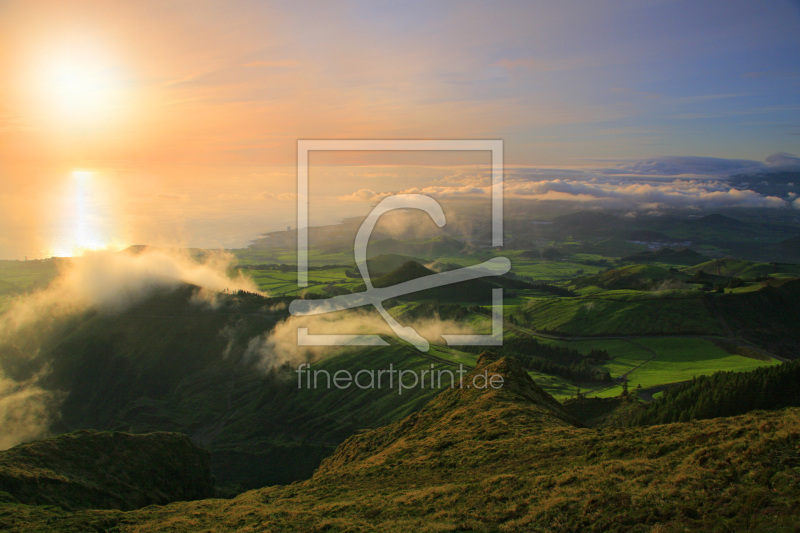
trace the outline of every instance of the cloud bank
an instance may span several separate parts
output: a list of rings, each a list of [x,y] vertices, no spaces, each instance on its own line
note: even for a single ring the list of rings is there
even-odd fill
[[[510,167],[505,169],[504,195],[509,198],[540,200],[588,202],[611,208],[643,208],[647,209],[667,207],[702,209],[727,208],[735,207],[780,208],[791,207],[790,199],[764,195],[746,188],[738,188],[728,183],[727,178],[739,174],[753,174],[766,177],[770,172],[800,170],[800,159],[790,154],[778,153],[770,156],[763,162],[749,160],[688,156],[668,156],[643,160],[603,161],[606,165],[569,168]],[[489,174],[487,170],[480,174],[473,173],[444,177],[425,187],[416,187],[398,191],[377,191],[365,188],[348,195],[340,196],[340,200],[354,202],[375,202],[395,193],[423,194],[441,198],[487,197],[491,192]]]
[[[91,308],[108,313],[120,312],[158,291],[173,288],[183,283],[199,286],[192,300],[201,305],[214,305],[216,296],[221,290],[259,292],[251,279],[241,276],[228,276],[228,269],[234,256],[226,253],[210,253],[198,262],[185,251],[146,248],[139,253],[94,252],[68,261],[58,276],[46,289],[17,297],[6,312],[0,316],[0,342],[25,346],[23,356],[33,360],[37,357],[42,338],[56,319]],[[11,379],[3,369],[7,362],[6,357],[0,352],[0,450],[32,439],[44,437],[57,414],[62,395],[57,391],[46,390],[39,384],[46,373],[46,367],[36,375],[23,380]]]
[[[394,334],[383,319],[375,313],[359,310],[353,310],[320,315],[302,316],[291,316],[277,324],[270,332],[250,340],[244,356],[246,360],[256,362],[262,369],[267,370],[288,362],[294,365],[304,362],[316,360],[333,350],[341,348],[336,346],[298,346],[298,328],[308,328],[309,334],[381,334],[393,337]],[[450,320],[442,320],[437,317],[416,319],[406,322],[401,317],[397,320],[404,325],[412,327],[422,336],[432,343],[444,344],[441,334],[471,334],[475,333],[467,325]]]
[[[0,316],[0,331],[10,334],[27,324],[56,317],[94,307],[103,312],[120,312],[160,290],[173,288],[186,283],[198,286],[197,301],[213,302],[215,293],[225,290],[259,292],[254,282],[241,274],[231,277],[227,272],[233,260],[233,255],[226,252],[211,252],[199,261],[192,258],[186,250],[146,248],[138,253],[101,251],[88,253],[67,261],[57,277],[46,289],[18,297],[11,304],[7,312]]]

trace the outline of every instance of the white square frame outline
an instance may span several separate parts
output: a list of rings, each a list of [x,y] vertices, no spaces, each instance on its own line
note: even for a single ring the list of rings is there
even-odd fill
[[[309,152],[316,151],[491,151],[492,182],[491,188],[492,247],[503,247],[503,139],[476,139],[436,140],[393,139],[385,140],[357,139],[337,140],[333,139],[307,140],[297,140],[297,287],[308,287],[308,256],[309,198],[308,194],[309,178]],[[492,333],[488,335],[442,335],[449,345],[501,345],[503,325],[502,304],[502,289],[492,289]],[[377,335],[310,335],[305,328],[298,328],[298,345],[314,345],[316,336],[321,345],[343,344],[358,345],[368,345],[385,344],[376,342]],[[341,337],[340,343],[331,337]]]

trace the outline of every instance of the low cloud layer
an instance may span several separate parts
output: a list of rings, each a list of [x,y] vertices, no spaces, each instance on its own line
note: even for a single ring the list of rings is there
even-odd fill
[[[7,449],[20,443],[46,436],[49,427],[56,417],[54,408],[58,405],[62,395],[42,389],[37,383],[37,379],[20,382],[15,381],[4,376],[0,369],[0,429],[0,450]]]
[[[303,362],[316,360],[339,347],[335,346],[298,346],[298,328],[308,328],[309,334],[326,335],[342,334],[355,335],[381,334],[391,336],[395,336],[383,319],[377,314],[359,310],[318,315],[290,317],[279,323],[267,334],[251,339],[245,353],[245,358],[256,363],[265,370],[288,363],[295,365]],[[418,319],[407,322],[401,318],[397,320],[404,325],[412,327],[423,337],[433,343],[444,344],[441,334],[471,334],[475,333],[467,325],[450,320],[444,320],[434,317]]]
[[[51,324],[60,317],[92,308],[108,313],[120,312],[160,290],[173,288],[184,282],[200,287],[192,299],[200,305],[214,305],[216,295],[223,290],[235,291],[241,289],[257,293],[257,289],[251,279],[239,275],[232,277],[226,273],[233,257],[229,254],[208,254],[201,261],[193,260],[187,252],[159,249],[146,249],[138,254],[128,253],[96,252],[66,261],[59,275],[46,289],[17,297],[0,317],[0,342],[26,346],[23,355],[35,359],[43,336]],[[56,391],[45,390],[40,383],[47,370],[21,381],[12,379],[2,370],[6,362],[0,358],[0,450],[29,440],[45,436],[56,415],[62,395]]]
[[[569,169],[558,168],[508,167],[505,171],[504,193],[506,197],[526,199],[589,202],[606,207],[627,209],[671,207],[707,209],[738,207],[785,208],[793,205],[788,199],[764,195],[746,188],[737,188],[728,183],[727,178],[740,174],[766,175],[770,172],[785,170],[800,170],[800,159],[790,154],[778,153],[770,156],[763,162],[748,160],[685,156],[671,156],[639,160],[595,162],[604,164]],[[363,189],[339,198],[345,201],[375,202],[394,193],[421,194],[442,198],[473,197],[477,198],[490,196],[490,177],[487,170],[480,174],[473,173],[443,178],[428,186],[411,188],[400,191],[379,191]]]
[[[227,252],[209,253],[201,260],[194,260],[187,251],[166,249],[146,248],[139,253],[119,253],[107,251],[94,252],[66,261],[57,277],[46,289],[21,296],[12,301],[7,312],[0,316],[0,331],[10,334],[25,325],[89,308],[95,308],[104,312],[119,312],[141,301],[159,290],[173,288],[185,283],[198,286],[197,300],[212,303],[215,293],[225,290],[245,290],[258,293],[257,287],[251,279],[239,274],[233,277],[229,276],[227,271],[234,257]]]
[[[655,158],[621,161],[606,169],[598,169],[599,172],[610,174],[629,174],[645,176],[705,176],[720,177],[736,173],[757,171],[764,167],[764,163],[751,160],[732,159],[692,156],[664,156]]]

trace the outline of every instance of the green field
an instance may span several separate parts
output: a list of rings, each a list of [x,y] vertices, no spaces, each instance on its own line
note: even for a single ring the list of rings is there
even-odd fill
[[[709,340],[700,338],[654,337],[625,340],[579,341],[573,343],[574,348],[588,351],[594,348],[607,350],[613,356],[611,361],[601,365],[615,377],[627,375],[630,391],[639,385],[643,388],[689,380],[696,376],[712,374],[719,371],[747,371],[763,366],[779,364],[779,361],[773,359],[766,361],[730,354]],[[600,391],[596,395],[600,397],[618,396],[622,391],[621,385]]]
[[[666,268],[650,265],[629,265],[589,279],[597,279],[614,287],[607,289],[593,285],[580,289],[581,297],[561,297],[539,290],[508,291],[504,300],[506,318],[523,329],[506,326],[506,336],[542,334],[537,339],[544,344],[567,347],[586,353],[593,348],[606,350],[612,359],[600,366],[616,379],[626,375],[632,389],[641,384],[643,388],[681,381],[723,370],[743,371],[776,363],[730,354],[709,340],[691,336],[722,336],[724,332],[701,290],[687,286],[664,290],[647,290],[624,288],[625,284],[641,279],[658,280],[671,275]],[[361,285],[361,279],[348,277],[344,266],[309,271],[309,288],[297,289],[295,270],[247,270],[261,289],[273,296],[296,296],[302,294],[323,297],[339,292],[352,292]],[[518,251],[507,251],[503,254],[511,258],[513,271],[530,279],[565,280],[580,276],[591,276],[603,271],[602,267],[572,262],[576,260],[596,262],[607,258],[596,254],[575,254],[570,261],[544,261],[528,259]],[[546,390],[559,399],[574,397],[577,389],[602,397],[619,395],[622,390],[619,385],[600,387],[596,384],[577,383],[561,377],[531,371],[531,376]],[[714,263],[727,273],[765,273],[766,264],[728,261]],[[486,251],[465,257],[442,255],[439,264],[465,265],[473,264],[495,255],[495,251]],[[436,346],[437,357],[446,361],[461,357],[471,361],[472,355]],[[473,314],[467,319],[477,333],[488,333],[488,317]],[[761,290],[762,284],[751,282],[726,292],[742,293]],[[392,308],[392,314],[402,320],[402,314],[410,304],[405,303]],[[312,255],[312,264],[334,259],[333,255]],[[618,339],[591,339],[591,337],[622,337]],[[387,262],[390,256],[380,256],[379,261]]]
[[[530,329],[545,332],[555,332],[572,336],[681,334],[720,334],[720,329],[700,295],[686,298],[653,297],[624,300],[616,290],[610,299],[599,295],[583,298],[531,299],[523,310]]]
[[[57,270],[57,260],[53,259],[46,260],[14,261],[0,260],[0,295],[19,292],[46,285],[50,281],[55,277]]]

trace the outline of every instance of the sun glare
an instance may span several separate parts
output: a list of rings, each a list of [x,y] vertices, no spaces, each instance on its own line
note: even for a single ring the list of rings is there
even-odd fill
[[[55,67],[51,75],[50,87],[54,103],[60,112],[69,116],[91,118],[111,111],[118,85],[110,74],[99,67],[88,64],[80,64],[72,62],[66,62]]]
[[[71,173],[71,182],[68,186],[68,193],[64,197],[60,228],[56,240],[57,244],[50,251],[51,256],[75,256],[87,251],[105,249],[111,246],[113,228],[114,224],[112,206],[109,205],[109,196],[103,193],[102,187],[96,180],[97,176],[95,172],[80,170],[76,170]]]
[[[117,62],[110,56],[95,47],[84,46],[54,54],[41,53],[40,59],[31,65],[31,82],[35,99],[30,102],[35,108],[40,120],[49,127],[64,128],[68,130],[80,130],[85,128],[116,124],[123,109],[126,96],[125,85]]]
[[[68,110],[85,111],[106,106],[114,89],[112,79],[90,68],[67,64],[59,66],[54,75],[54,93],[60,106]]]

